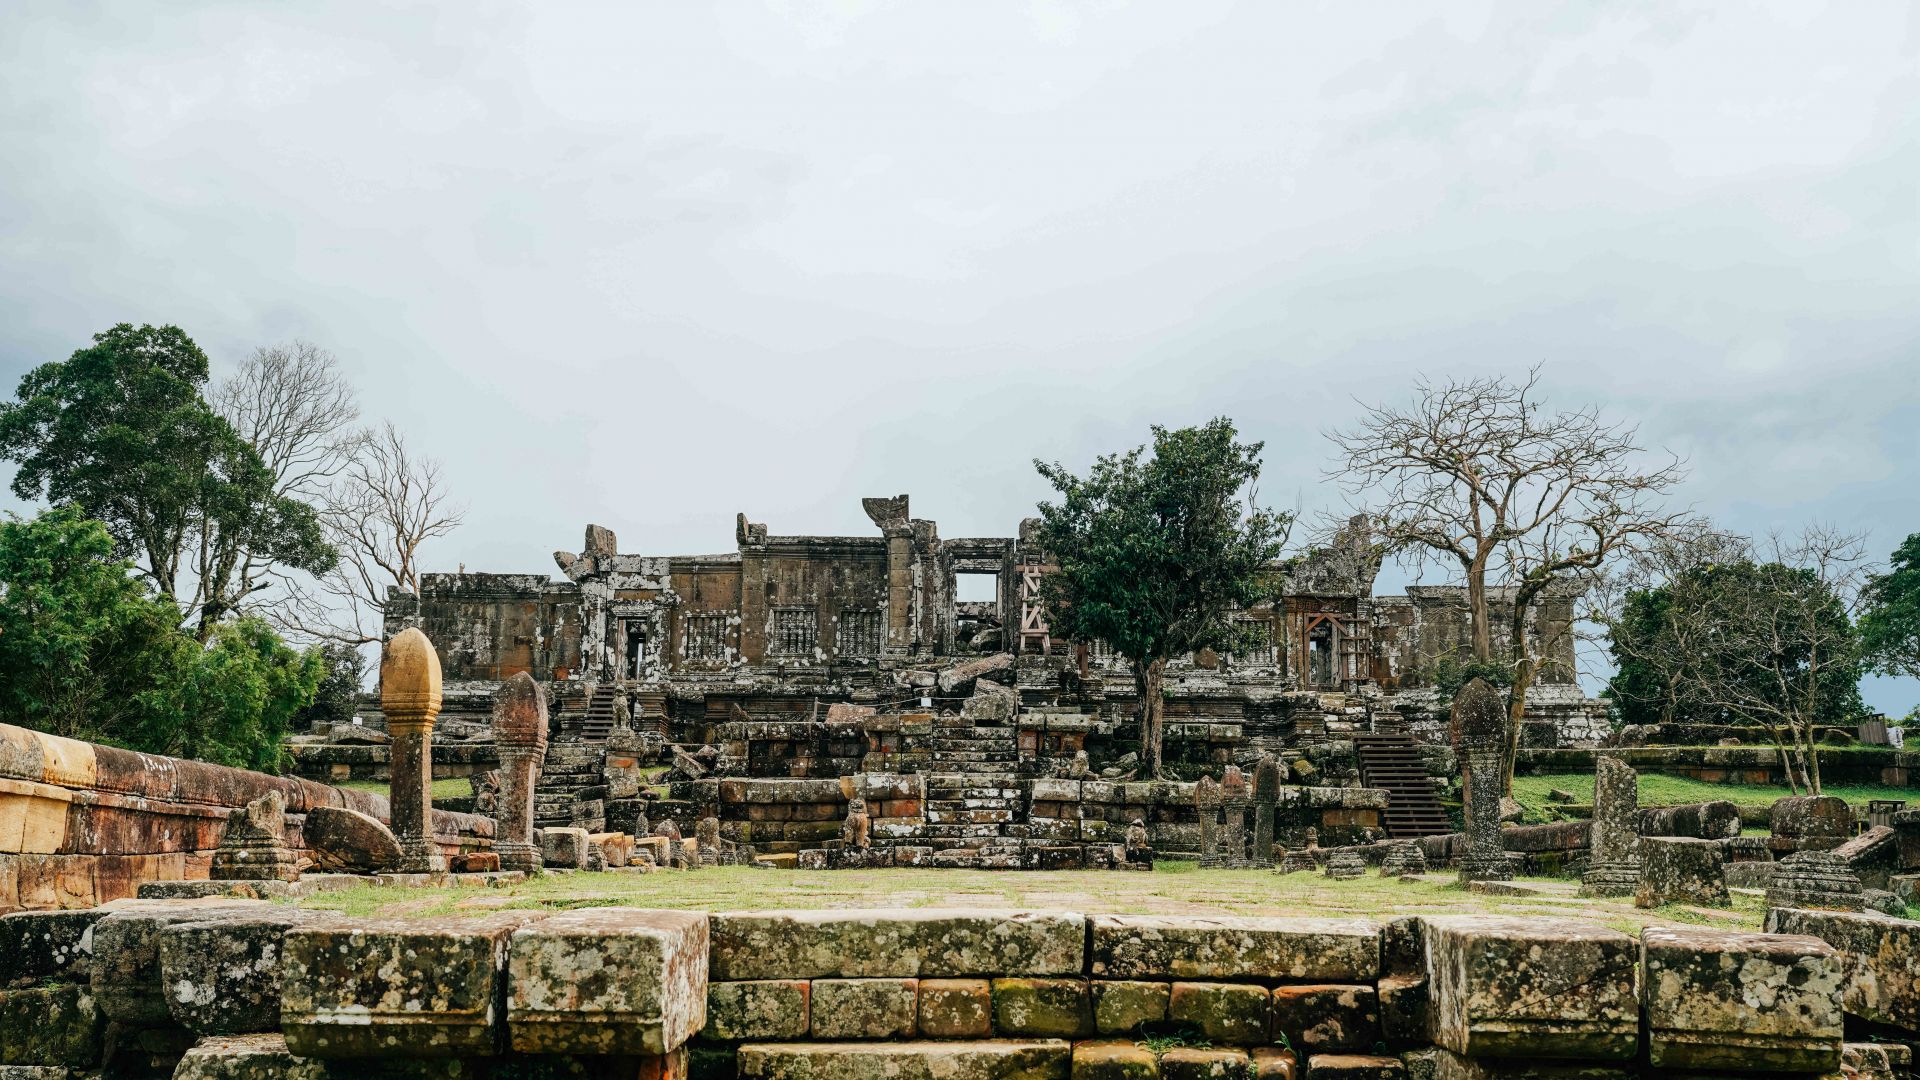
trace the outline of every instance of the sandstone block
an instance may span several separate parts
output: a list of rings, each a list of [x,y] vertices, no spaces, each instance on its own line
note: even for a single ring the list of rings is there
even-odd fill
[[[536,912],[505,912],[483,916],[427,922],[400,919],[345,920],[294,927],[282,943],[282,1027],[291,1051],[302,1057],[339,1058],[425,1057],[490,1057],[499,1051],[503,1033],[505,974],[511,935],[517,928],[543,917]]]
[[[1155,1080],[1159,1075],[1158,1062],[1152,1051],[1129,1040],[1086,1040],[1073,1045],[1071,1072],[1072,1080]]]
[[[815,979],[812,984],[812,1036],[821,1039],[875,1039],[908,1038],[914,1036],[917,1010],[917,980],[909,978],[857,978],[853,979]]]
[[[549,868],[583,868],[587,866],[589,846],[587,829],[573,827],[556,827],[536,830],[536,843],[540,851],[544,865]]]
[[[705,1038],[730,1041],[799,1038],[808,1035],[810,1022],[810,982],[803,980],[755,980],[708,983],[707,1024],[702,1033]]]
[[[1293,1080],[1300,1072],[1296,1053],[1292,1050],[1271,1046],[1253,1047],[1249,1052],[1251,1061],[1250,1080]]]
[[[277,1033],[237,1036],[223,1036],[204,1038],[186,1052],[174,1074],[174,1080],[328,1080],[324,1064],[316,1059],[297,1058],[289,1051],[283,1038]]]
[[[1424,949],[1431,1042],[1468,1057],[1518,1057],[1613,1060],[1633,1057],[1638,1043],[1639,1003],[1636,988],[1639,943],[1623,933],[1572,919],[1441,916],[1424,919]]]
[[[1920,922],[1895,918],[1875,912],[1860,913],[1784,908],[1775,908],[1768,912],[1766,927],[1768,933],[1814,936],[1828,943],[1840,954],[1844,977],[1841,1005],[1846,1013],[1873,1023],[1892,1025],[1920,1032]]]
[[[1085,957],[1086,920],[1080,914],[900,909],[896,910],[723,913],[713,915],[710,975],[712,979],[1017,976],[1080,975]]]
[[[1635,902],[1638,907],[1649,908],[1672,902],[1702,905],[1725,906],[1730,902],[1725,880],[1724,857],[1720,843],[1711,840],[1671,837],[1643,837],[1641,841],[1642,864]]]
[[[1399,1058],[1381,1056],[1340,1054],[1315,1054],[1308,1058],[1307,1080],[1402,1080],[1406,1075],[1405,1066]]]
[[[169,1013],[182,1025],[200,1035],[232,1035],[278,1031],[280,1024],[281,944],[288,929],[312,918],[298,908],[275,906],[270,910],[232,913],[213,920],[167,926],[159,936],[160,971]]]
[[[923,979],[919,981],[917,1029],[921,1036],[931,1038],[985,1038],[993,1034],[993,1001],[990,981],[985,979]]]
[[[611,908],[589,908],[556,914],[513,931],[509,950],[507,1016],[511,1045],[515,1052],[537,1054],[663,1055],[681,1045],[706,1025],[708,924],[705,913]]]
[[[1380,966],[1380,926],[1372,921],[1353,919],[1267,918],[1147,915],[1098,915],[1092,917],[1092,972],[1098,977],[1117,979],[1272,979],[1365,983],[1377,977]]]
[[[1587,1062],[1562,1062],[1534,1060],[1473,1059],[1439,1048],[1427,1047],[1402,1055],[1409,1080],[1637,1080],[1640,1072],[1624,1065]],[[1682,1080],[1678,1076],[1662,1080]]]
[[[399,864],[401,854],[398,842],[386,825],[370,815],[349,808],[315,807],[309,811],[302,827],[303,840],[312,853],[316,869],[323,871],[366,874],[391,871]]]
[[[89,988],[81,983],[54,986],[0,990],[0,1061],[22,1065],[88,1067],[99,1061],[104,1022]]]
[[[1748,934],[1695,927],[1646,929],[1642,934],[1643,960],[1642,989],[1652,1064],[1662,1068],[1759,1070],[1777,1072],[1823,1072],[1838,1067],[1842,1037],[1841,966],[1835,950],[1817,938],[1789,935]]]
[[[93,926],[90,982],[100,1011],[110,1020],[140,1027],[170,1023],[170,1009],[162,985],[159,946],[161,933],[170,926],[246,911],[259,911],[269,907],[264,901],[208,900],[139,900],[123,903]]]
[[[924,1042],[744,1044],[737,1058],[739,1080],[1068,1080],[1072,1050],[1065,1040],[989,1040],[981,1041]]]
[[[1267,1042],[1270,1005],[1270,994],[1264,987],[1247,984],[1176,982],[1170,988],[1168,1015],[1173,1022],[1193,1025],[1210,1041],[1235,1045],[1250,1045]]]
[[[1085,980],[1052,978],[1000,978],[992,981],[992,1000],[995,1031],[1001,1035],[1073,1038],[1092,1034],[1093,1026],[1089,987]]]
[[[1167,1020],[1171,984],[1162,982],[1126,981],[1100,981],[1092,983],[1093,1006],[1096,1031],[1101,1034],[1121,1034],[1135,1032],[1144,1025]]]
[[[1376,987],[1361,985],[1292,985],[1276,988],[1272,993],[1272,1027],[1276,1040],[1283,1034],[1290,1045],[1302,1051],[1348,1051],[1370,1049],[1380,1038],[1381,1029]]]
[[[1161,1055],[1159,1064],[1162,1080],[1244,1080],[1249,1066],[1249,1058],[1245,1050],[1225,1048],[1174,1047]]]

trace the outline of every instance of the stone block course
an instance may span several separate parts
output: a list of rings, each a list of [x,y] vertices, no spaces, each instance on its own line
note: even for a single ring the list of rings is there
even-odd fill
[[[1161,1080],[1244,1080],[1250,1060],[1245,1050],[1234,1048],[1175,1047],[1160,1055],[1159,1064]]]
[[[1395,1057],[1343,1054],[1315,1054],[1308,1058],[1307,1080],[1399,1080],[1406,1076],[1406,1069],[1401,1060]]]
[[[942,977],[1082,975],[1085,957],[1086,919],[1081,914],[899,909],[895,910],[722,913],[713,915],[710,977],[716,980],[779,978]]]
[[[707,1025],[701,1034],[706,1038],[731,1041],[803,1038],[810,1030],[810,982],[806,980],[753,980],[708,983]]]
[[[1841,1000],[1845,1013],[1872,1023],[1892,1025],[1920,1032],[1920,923],[1873,912],[1859,913],[1780,908],[1768,912],[1766,927],[1768,933],[1816,936],[1838,951],[1844,973]]]
[[[234,913],[267,909],[265,901],[205,900],[140,900],[123,902],[92,928],[92,959],[89,976],[97,1004],[107,1019],[138,1026],[168,1025],[172,1023],[167,996],[161,983],[160,937],[168,927]]]
[[[1176,982],[1171,985],[1168,1009],[1169,1019],[1175,1023],[1191,1025],[1210,1041],[1232,1045],[1252,1045],[1267,1042],[1271,1007],[1270,993],[1263,987],[1249,984]]]
[[[1739,933],[1696,927],[1646,929],[1642,935],[1643,962],[1642,991],[1652,1064],[1657,1067],[1782,1072],[1826,1072],[1838,1067],[1842,1040],[1841,985],[1843,974],[1838,953],[1821,939],[1803,936]]]
[[[706,1024],[708,922],[705,913],[609,908],[592,908],[555,914],[514,931],[509,949],[507,1011],[511,1047],[517,1052],[662,1055],[680,1046]]]
[[[1093,1039],[1075,1043],[1073,1047],[1071,1072],[1072,1080],[1155,1080],[1159,1075],[1159,1063],[1153,1052],[1131,1040],[1121,1039]]]
[[[767,1043],[742,1045],[738,1057],[739,1080],[1068,1080],[1071,1066],[1071,1044],[1061,1039],[866,1043]]]
[[[819,1039],[888,1039],[911,1038],[916,1032],[918,980],[909,978],[868,978],[834,979],[813,979],[811,990],[812,1036]]]
[[[202,922],[185,923],[164,928],[158,939],[161,982],[170,1014],[181,1025],[199,1035],[236,1035],[280,1030],[281,948],[286,932],[312,916],[297,908],[275,905],[270,910],[239,912]]]
[[[1358,983],[1375,980],[1380,970],[1380,925],[1364,919],[1244,918],[1201,916],[1092,915],[1091,973],[1109,979],[1167,979],[1275,980]]]
[[[203,1038],[185,1053],[174,1075],[175,1080],[327,1080],[323,1063],[316,1059],[297,1058],[289,1051],[283,1038],[277,1033]]]
[[[1576,920],[1482,916],[1439,916],[1423,920],[1430,1038],[1435,1045],[1472,1057],[1545,1058],[1613,1060],[1633,1057],[1639,1039],[1639,1000],[1636,991],[1639,943],[1623,933]]]
[[[0,990],[0,1061],[20,1065],[88,1067],[99,1061],[104,1023],[90,990],[84,983]]]

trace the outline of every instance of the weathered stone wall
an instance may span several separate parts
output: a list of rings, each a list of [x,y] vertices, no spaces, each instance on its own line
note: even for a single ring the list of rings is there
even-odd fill
[[[1610,749],[1603,752],[1616,756],[1637,771],[1682,776],[1710,783],[1788,786],[1777,750],[1769,746],[1657,746]],[[1900,787],[1920,787],[1920,752],[1860,747],[1831,747],[1820,750],[1822,781],[1834,784],[1867,784]],[[1516,771],[1522,775],[1592,772],[1597,749],[1523,749],[1517,754]]]
[[[397,589],[387,599],[383,637],[389,638],[408,626],[419,627],[437,647],[445,680],[452,682],[476,680],[501,681],[523,671],[542,681],[565,681],[581,668],[581,591],[570,582],[554,582],[541,575],[519,574],[462,573],[422,575],[420,595]]]
[[[1906,1041],[1920,1035],[1919,922],[1783,908],[1764,935],[1691,926],[1649,928],[1637,936],[1575,919],[1465,916],[1364,919],[1248,918],[919,909],[705,914],[610,907],[563,911],[511,910],[454,919],[363,918],[250,901],[127,901],[82,911],[0,917],[0,1068],[103,1069],[108,1075],[320,1080],[353,1075],[684,1078],[689,1075],[781,1080],[1244,1080],[1563,1076],[1606,1078],[1771,1074],[1885,1076],[1912,1060]],[[1852,1024],[1874,1032],[1874,1044],[1844,1043]]]
[[[0,724],[0,911],[22,908],[81,908],[134,895],[143,882],[205,879],[231,810],[275,791],[283,798],[296,848],[304,813],[317,806],[343,807],[388,820],[388,803],[383,795],[187,760],[144,754]],[[434,824],[437,835],[491,835],[491,820],[437,812]]]

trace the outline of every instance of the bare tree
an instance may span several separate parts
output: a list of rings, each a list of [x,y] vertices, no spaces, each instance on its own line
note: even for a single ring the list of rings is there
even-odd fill
[[[361,644],[382,640],[381,615],[390,586],[419,591],[419,552],[425,542],[452,532],[461,522],[465,511],[450,503],[439,462],[412,452],[399,429],[390,423],[365,431],[350,462],[325,492],[323,519],[329,538],[342,556],[336,569],[319,580],[319,590],[333,614],[324,626],[307,626],[309,633],[342,643]]]
[[[1659,506],[1685,474],[1680,460],[1650,461],[1633,428],[1604,421],[1595,407],[1550,412],[1538,392],[1539,368],[1516,383],[1499,376],[1416,384],[1415,402],[1409,407],[1371,406],[1355,428],[1329,433],[1341,459],[1331,473],[1351,493],[1373,503],[1368,512],[1387,550],[1419,566],[1433,560],[1459,566],[1466,587],[1473,659],[1486,663],[1496,661],[1488,588],[1488,570],[1507,576],[1514,586],[1508,645],[1514,688],[1510,698],[1509,755],[1516,751],[1527,691],[1539,672],[1540,654],[1526,631],[1537,601],[1551,589],[1573,586],[1617,555],[1681,525],[1688,517]]]

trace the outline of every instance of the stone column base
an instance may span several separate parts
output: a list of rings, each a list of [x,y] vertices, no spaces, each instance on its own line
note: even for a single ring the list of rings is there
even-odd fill
[[[437,843],[430,840],[404,839],[400,844],[400,857],[394,871],[401,873],[444,873],[448,871],[447,859]]]
[[[544,868],[543,859],[537,847],[530,843],[510,841],[496,841],[493,850],[498,857],[502,871],[538,871]]]
[[[1459,866],[1460,880],[1464,882],[1481,881],[1511,881],[1513,877],[1511,861],[1503,855],[1492,859],[1469,857],[1462,859]]]
[[[1616,863],[1595,866],[1582,876],[1579,894],[1584,897],[1607,897],[1636,895],[1638,889],[1639,869],[1636,865]]]

